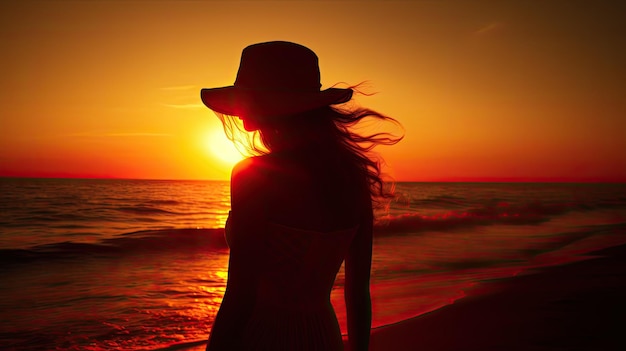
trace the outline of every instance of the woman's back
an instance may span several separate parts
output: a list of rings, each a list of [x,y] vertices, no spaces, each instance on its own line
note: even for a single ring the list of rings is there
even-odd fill
[[[233,181],[233,209],[227,225],[227,236],[231,250],[231,273],[244,278],[245,287],[234,281],[232,288],[241,301],[249,301],[245,327],[241,332],[241,350],[269,349],[276,350],[341,350],[343,345],[338,323],[330,301],[330,293],[337,273],[359,229],[359,213],[354,198],[357,187],[332,166],[328,167],[328,159],[324,154],[290,150],[292,152],[276,153],[250,159],[237,167]],[[248,205],[258,199],[263,206]]]
[[[364,203],[363,199],[369,199],[369,191],[362,186],[355,174],[355,170],[350,170],[346,162],[338,155],[330,155],[321,153],[317,150],[308,149],[290,152],[278,153],[257,157],[255,161],[265,174],[265,185],[263,189],[266,207],[266,215],[269,222],[277,223],[296,228],[321,231],[333,231],[350,228],[357,226],[368,201]]]
[[[356,231],[356,228],[341,231],[321,232],[298,229],[272,223],[259,227],[264,229],[262,235],[255,238],[248,238],[244,245],[249,245],[253,250],[256,263],[253,273],[256,277],[253,289],[254,301],[250,315],[241,334],[241,350],[342,350],[342,341],[339,325],[330,301],[330,294],[337,273]]]

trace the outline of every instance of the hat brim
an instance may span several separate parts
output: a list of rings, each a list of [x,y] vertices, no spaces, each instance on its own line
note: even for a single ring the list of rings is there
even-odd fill
[[[317,92],[281,91],[265,91],[244,89],[232,86],[217,88],[201,89],[201,100],[211,110],[228,115],[237,116],[253,116],[257,118],[262,118],[286,116],[308,111],[331,105],[344,103],[350,100],[353,93],[351,89],[331,88]]]

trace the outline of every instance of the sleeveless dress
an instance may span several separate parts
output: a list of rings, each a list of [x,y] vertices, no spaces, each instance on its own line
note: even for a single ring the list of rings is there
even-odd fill
[[[257,233],[235,233],[231,228],[232,219],[230,215],[226,225],[226,239],[230,246],[233,242],[233,235],[245,235],[247,240],[237,240],[238,245],[253,245],[257,264],[253,267],[256,278],[254,306],[251,315],[243,329],[240,342],[243,350],[301,350],[305,351],[322,350],[326,351],[343,350],[343,344],[339,325],[333,308],[330,301],[330,295],[334,281],[357,229],[355,228],[330,232],[323,232],[294,228],[274,223],[265,223]]]

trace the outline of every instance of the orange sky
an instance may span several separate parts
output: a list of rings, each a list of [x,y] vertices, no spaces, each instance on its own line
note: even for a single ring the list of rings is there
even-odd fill
[[[2,42],[0,94],[0,176],[58,176],[187,179],[227,179],[231,167],[211,150],[229,148],[215,132],[221,127],[216,117],[199,102],[199,89],[233,84],[242,48],[251,43],[272,40],[290,40],[309,46],[319,55],[324,88],[339,82],[354,84],[368,80],[375,96],[358,98],[359,103],[397,118],[406,128],[406,140],[395,146],[380,149],[396,180],[626,180],[626,45],[621,33],[626,33],[626,6],[616,1],[256,1],[135,1],[99,1],[77,2],[3,1],[0,5],[0,33]]]

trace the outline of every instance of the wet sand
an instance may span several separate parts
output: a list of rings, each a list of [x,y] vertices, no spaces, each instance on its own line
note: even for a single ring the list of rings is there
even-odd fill
[[[486,283],[470,292],[469,296],[433,312],[373,331],[370,350],[423,350],[428,351],[459,350],[615,350],[626,350],[626,244],[594,252],[594,258],[578,262],[531,271],[522,276]]]

